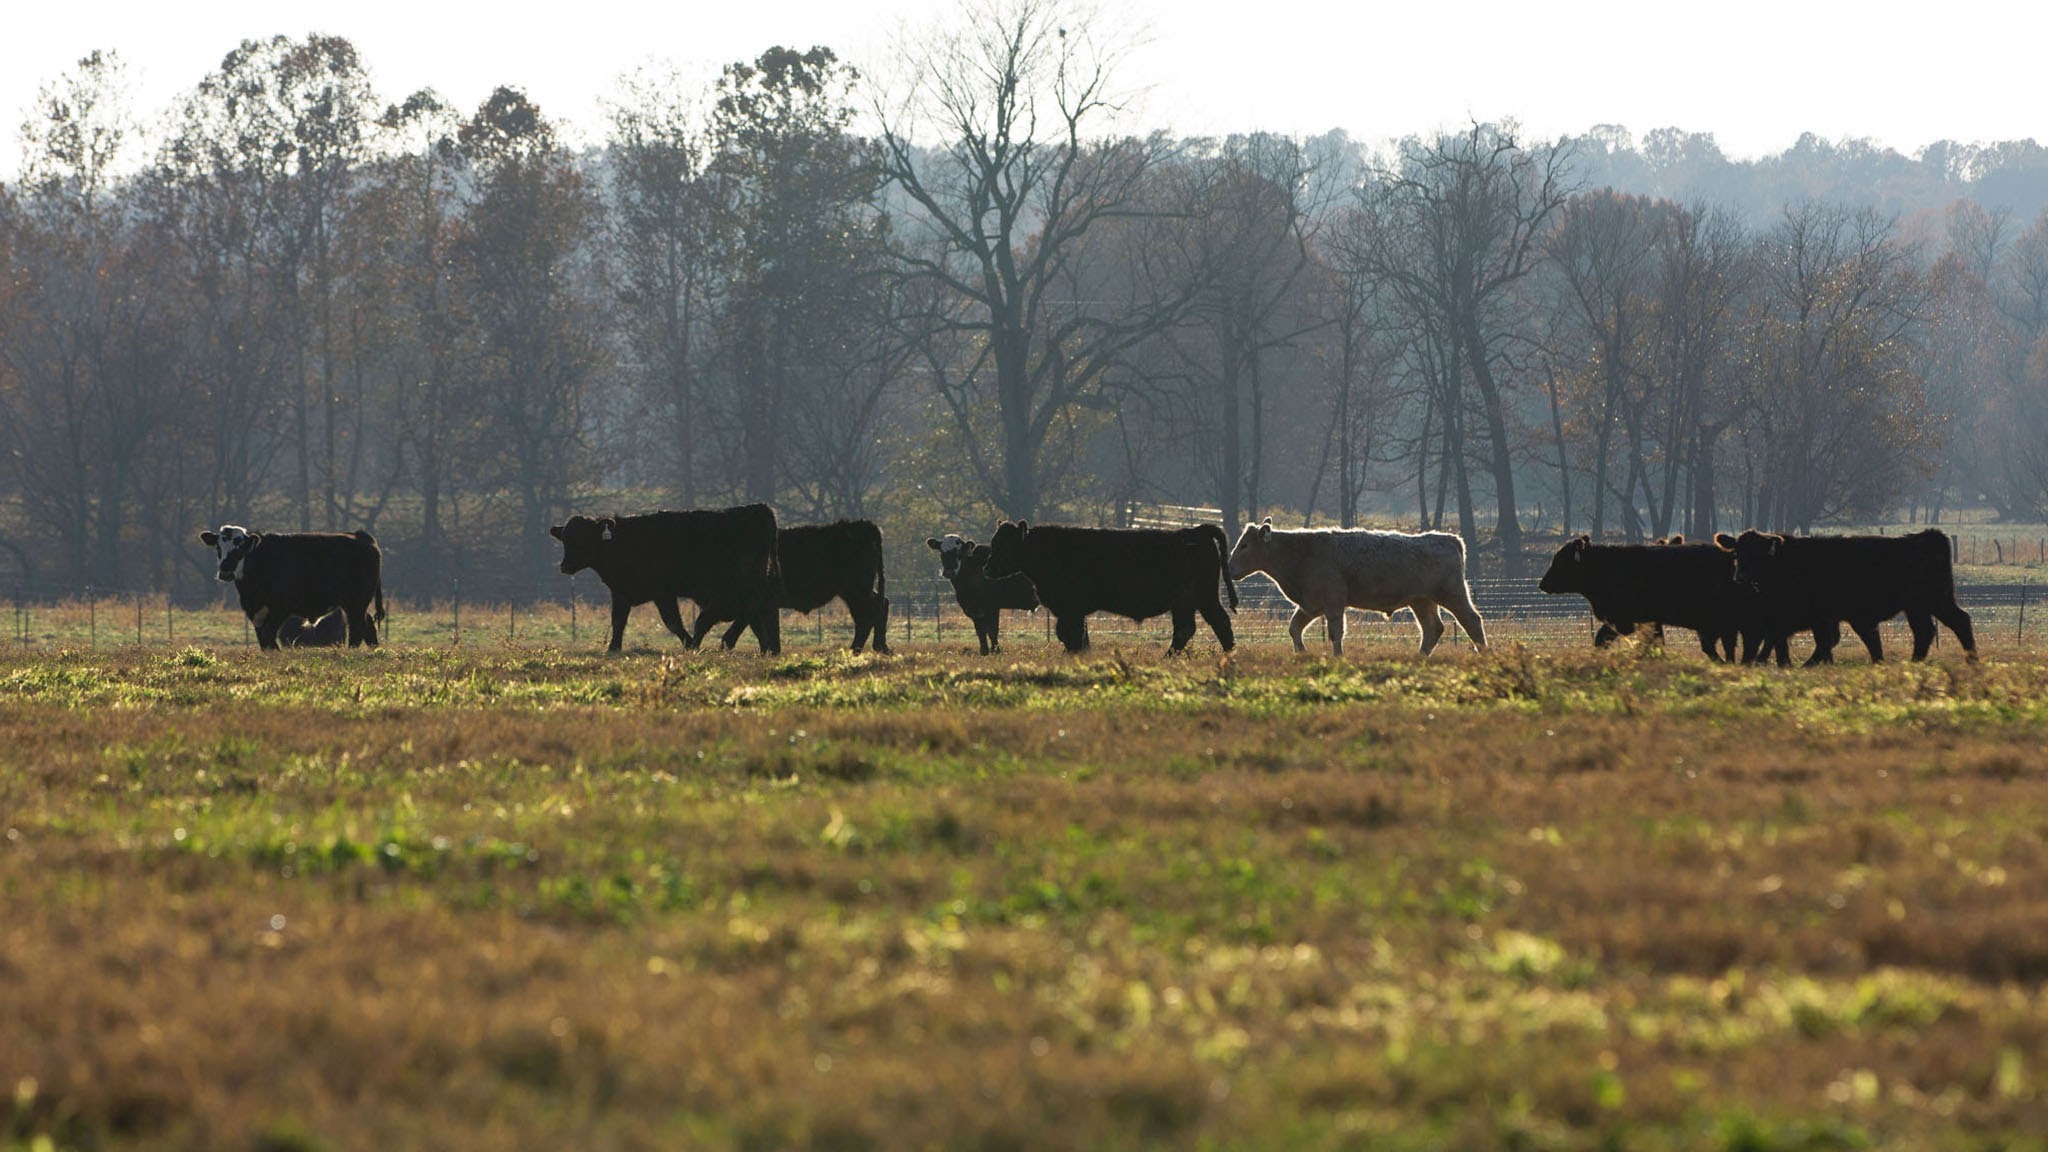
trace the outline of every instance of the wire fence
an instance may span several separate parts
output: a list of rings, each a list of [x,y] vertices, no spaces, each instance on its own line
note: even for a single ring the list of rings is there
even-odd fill
[[[178,603],[161,594],[18,581],[11,591],[11,617],[0,645],[18,652],[127,646],[255,646],[255,638],[230,589],[209,604]],[[432,648],[605,647],[609,638],[609,593],[593,579],[583,578],[552,590],[553,598],[517,603],[468,603],[458,597],[428,602],[387,601],[388,617],[381,629],[384,643]],[[1493,644],[1518,642],[1535,649],[1588,646],[1595,624],[1582,597],[1542,594],[1533,580],[1472,580],[1473,595]],[[2040,589],[2031,582],[1959,585],[1958,599],[1974,618],[1980,652],[2039,652],[2048,646]],[[973,625],[959,609],[950,584],[933,573],[890,579],[890,643],[977,646]],[[1292,607],[1263,575],[1241,582],[1233,628],[1240,643],[1286,645]],[[1402,609],[1390,618],[1356,611],[1347,614],[1346,648],[1359,653],[1389,654],[1416,649],[1419,635],[1412,613]],[[812,615],[784,612],[784,649],[847,647],[853,623],[836,600]],[[1096,644],[1167,645],[1171,621],[1164,616],[1141,622],[1101,613],[1088,620]],[[1056,645],[1049,612],[1004,612],[1001,626],[1004,646]],[[625,637],[629,650],[676,647],[650,604],[636,609]],[[1909,652],[1911,636],[1901,618],[1882,626],[1887,652]],[[1328,644],[1320,622],[1303,637],[1312,649]],[[1464,643],[1463,633],[1446,613],[1445,643]],[[1843,654],[1861,651],[1853,636],[1845,636]],[[1690,633],[1678,633],[1668,643],[1690,647]],[[1198,624],[1196,646],[1209,639],[1206,625]]]

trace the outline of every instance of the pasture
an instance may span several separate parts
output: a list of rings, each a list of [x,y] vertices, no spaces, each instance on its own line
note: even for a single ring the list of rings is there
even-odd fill
[[[1811,671],[1714,667],[1675,634],[1668,650],[1500,643],[1414,659],[1412,623],[1337,661],[1265,638],[1223,658],[1204,635],[1178,660],[1149,631],[1072,659],[1019,626],[1005,654],[981,659],[965,626],[883,658],[801,646],[778,658],[652,648],[651,617],[610,660],[586,617],[579,647],[509,644],[258,654],[236,644],[0,647],[0,1147],[109,1148],[1757,1149],[2048,1146],[2048,659],[1986,635],[1985,662],[1868,665],[1852,641],[1836,667]]]

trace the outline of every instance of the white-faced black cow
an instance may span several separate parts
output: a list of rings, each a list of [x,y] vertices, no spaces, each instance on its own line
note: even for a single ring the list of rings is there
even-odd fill
[[[1181,652],[1194,634],[1196,613],[1207,621],[1225,652],[1235,647],[1232,624],[1219,599],[1218,584],[1227,590],[1231,610],[1238,606],[1237,594],[1226,567],[1227,541],[1221,528],[1213,524],[1179,529],[1118,529],[1041,525],[1004,521],[992,537],[985,573],[998,580],[1021,573],[1031,581],[1040,601],[1054,615],[1055,633],[1070,653],[1084,651],[1089,644],[1085,617],[1100,610],[1139,621],[1170,612],[1173,626],[1170,652]]]
[[[975,627],[981,654],[985,656],[1000,649],[1000,612],[1005,609],[1034,611],[1040,604],[1031,582],[1020,574],[1001,579],[990,578],[985,571],[990,547],[956,534],[949,534],[942,538],[928,538],[926,545],[940,554],[942,575],[952,584],[958,603]]]
[[[1711,544],[1687,544],[1682,537],[1647,545],[1602,545],[1581,534],[1561,547],[1538,585],[1544,593],[1583,595],[1600,626],[1594,645],[1605,648],[1618,635],[1632,635],[1640,625],[1680,627],[1696,631],[1704,654],[1716,660],[1735,661],[1739,640],[1744,663],[1756,661],[1766,640],[1761,601],[1751,588],[1733,583],[1733,563],[1728,554]],[[1781,645],[1774,648],[1781,663],[1789,662]]]
[[[1365,530],[1275,530],[1270,520],[1246,525],[1230,555],[1230,576],[1240,580],[1263,570],[1296,607],[1289,627],[1295,651],[1304,651],[1303,630],[1316,618],[1323,617],[1333,652],[1341,655],[1347,606],[1388,614],[1405,606],[1414,612],[1420,629],[1420,654],[1428,656],[1445,630],[1438,608],[1447,609],[1480,649],[1486,646],[1484,624],[1471,600],[1466,578],[1466,551],[1462,537],[1446,532],[1409,533]]]
[[[379,644],[377,625],[386,618],[381,589],[381,553],[371,533],[256,533],[232,524],[200,533],[201,542],[217,551],[219,580],[236,585],[239,601],[263,649],[277,649],[279,630],[290,615],[315,619],[338,607],[346,619],[346,642],[351,646]]]
[[[888,654],[886,632],[889,610],[880,529],[866,519],[782,528],[777,535],[781,579],[775,606],[809,613],[838,598],[846,605],[855,628],[851,650],[859,653],[872,637],[876,653]],[[690,642],[694,647],[717,623],[733,620],[720,642],[730,650],[746,626],[746,621],[702,607]]]
[[[560,570],[569,576],[587,568],[595,571],[612,594],[610,652],[620,652],[631,608],[653,600],[665,626],[689,648],[696,642],[680,616],[679,599],[695,600],[701,612],[744,622],[743,627],[752,627],[763,652],[780,652],[779,618],[773,608],[779,576],[774,511],[765,504],[754,504],[721,510],[666,511],[619,517],[574,516],[549,531],[564,546]]]
[[[277,638],[280,646],[286,648],[330,647],[339,646],[346,641],[346,620],[344,614],[337,610],[329,612],[315,620],[309,621],[302,615],[288,616],[278,630]]]
[[[1767,638],[1775,644],[1793,632],[1812,628],[1816,646],[1806,666],[1830,662],[1844,620],[1864,643],[1874,663],[1883,660],[1879,623],[1904,612],[1913,638],[1913,660],[1924,660],[1936,636],[1936,619],[1953,631],[1970,661],[1976,660],[1972,619],[1955,599],[1949,537],[1932,528],[1899,537],[1875,536],[1794,537],[1746,529],[1740,536],[1716,534],[1716,546],[1733,556],[1732,580],[1754,586],[1761,596]]]

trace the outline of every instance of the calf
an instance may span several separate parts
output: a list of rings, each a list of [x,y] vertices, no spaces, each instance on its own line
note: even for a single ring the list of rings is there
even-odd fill
[[[809,614],[836,598],[845,604],[855,626],[851,650],[860,653],[872,637],[875,652],[888,654],[886,631],[889,610],[880,529],[870,520],[860,520],[779,529],[777,540],[781,579],[775,605]],[[708,608],[701,609],[690,644],[695,647],[714,625],[727,618]],[[723,647],[732,649],[746,625],[745,619],[735,619],[722,638]]]
[[[1913,660],[1924,660],[1936,636],[1936,619],[1955,634],[1970,661],[1977,659],[1972,619],[1956,602],[1949,537],[1936,528],[1899,537],[1872,536],[1793,537],[1747,529],[1738,536],[1718,533],[1715,544],[1732,558],[1732,581],[1753,586],[1761,596],[1767,638],[1775,644],[1794,631],[1813,628],[1816,646],[1805,666],[1832,662],[1841,622],[1846,621],[1865,645],[1874,663],[1883,660],[1879,623],[1904,612],[1913,638]]]
[[[293,615],[286,618],[278,631],[277,638],[281,647],[294,648],[339,646],[346,640],[346,619],[340,611],[331,611],[311,622],[301,615]]]
[[[1447,609],[1482,650],[1486,645],[1483,621],[1472,603],[1466,579],[1464,542],[1457,534],[1442,532],[1408,533],[1362,530],[1274,530],[1269,519],[1244,528],[1229,558],[1229,574],[1240,581],[1255,572],[1265,572],[1295,607],[1289,630],[1296,652],[1305,651],[1302,632],[1315,619],[1322,616],[1333,651],[1341,656],[1347,606],[1388,614],[1404,606],[1413,610],[1420,629],[1420,653],[1426,657],[1437,645],[1444,630],[1439,608]]]
[[[987,655],[999,650],[1000,614],[1002,609],[1035,610],[1040,601],[1030,581],[1020,574],[1001,579],[990,578],[985,571],[990,547],[955,534],[949,534],[943,538],[928,538],[926,545],[940,554],[942,574],[952,585],[960,607],[974,625],[981,654]]]
[[[278,649],[278,633],[288,617],[317,618],[338,607],[345,617],[345,638],[350,647],[378,644],[377,624],[387,618],[381,592],[381,552],[370,532],[359,530],[353,533],[255,533],[235,524],[201,532],[202,543],[215,550],[219,561],[217,579],[236,586],[239,603],[253,627],[261,649]]]
[[[549,531],[564,546],[560,570],[569,576],[587,568],[596,572],[612,594],[609,653],[619,653],[630,612],[637,605],[653,601],[665,626],[687,646],[695,648],[697,640],[681,620],[679,599],[692,599],[704,613],[753,627],[762,652],[780,652],[779,618],[773,606],[780,581],[774,512],[764,503],[719,510],[662,511],[632,516],[574,516]]]
[[[1594,644],[1604,648],[1618,635],[1632,635],[1639,625],[1680,627],[1696,631],[1704,654],[1715,660],[1735,661],[1739,639],[1745,664],[1754,660],[1765,639],[1760,602],[1751,591],[1732,583],[1733,566],[1728,555],[1713,545],[1684,543],[1683,538],[1647,545],[1598,545],[1583,534],[1560,547],[1538,586],[1547,594],[1578,594],[1586,598],[1600,626]]]
[[[1032,527],[1023,521],[1002,522],[995,531],[984,571],[993,580],[1022,574],[1030,581],[1041,603],[1053,613],[1056,634],[1069,652],[1082,652],[1089,646],[1085,617],[1100,610],[1139,620],[1170,612],[1173,626],[1170,652],[1180,653],[1194,634],[1196,612],[1208,623],[1225,652],[1234,648],[1233,629],[1217,593],[1220,580],[1233,611],[1239,602],[1226,565],[1227,541],[1221,528],[1214,525],[1177,529],[1110,529],[1048,525]]]

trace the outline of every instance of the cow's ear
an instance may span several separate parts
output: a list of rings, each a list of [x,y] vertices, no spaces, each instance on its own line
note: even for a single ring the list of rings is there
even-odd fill
[[[1724,551],[1734,552],[1738,540],[1726,532],[1717,532],[1713,537],[1715,545]]]
[[[941,543],[939,539],[934,537],[928,537],[926,541],[928,548],[936,551],[941,549]]]
[[[1027,521],[1021,519],[1016,522],[1020,535],[1029,531],[1029,526]]]
[[[1261,524],[1262,527],[1270,530],[1272,523],[1271,517],[1267,516],[1262,519]]]
[[[1262,541],[1270,538],[1273,530],[1269,517],[1258,526],[1258,534]]]
[[[551,526],[548,533],[554,538],[558,540],[562,540],[563,530],[563,526]]]
[[[203,544],[209,547],[217,547],[220,539],[217,533],[211,530],[203,530],[200,536]]]

